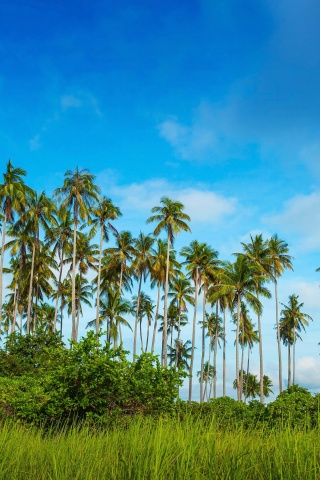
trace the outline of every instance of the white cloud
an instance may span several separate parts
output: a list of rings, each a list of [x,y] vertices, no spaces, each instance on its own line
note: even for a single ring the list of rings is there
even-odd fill
[[[310,389],[315,389],[320,390],[320,358],[308,356],[307,357],[303,357],[297,360],[296,365],[296,383],[297,383]]]
[[[314,250],[320,248],[320,193],[316,192],[306,195],[300,194],[295,196],[284,203],[284,207],[281,213],[271,216],[267,216],[262,219],[267,224],[276,226],[282,232],[290,234],[296,234],[298,237],[298,246],[305,250]]]
[[[63,95],[61,98],[61,108],[63,111],[68,109],[71,108],[78,108],[82,106],[83,105],[83,101],[79,98],[72,94],[70,95]]]
[[[159,205],[161,196],[166,196],[182,202],[185,207],[185,211],[191,218],[192,222],[200,222],[212,224],[216,224],[235,212],[237,203],[236,199],[232,197],[225,197],[203,186],[193,187],[176,186],[163,179],[153,179],[140,183],[133,183],[129,185],[116,185],[112,186],[110,191],[120,202],[120,208],[124,210],[150,211],[152,207]]]
[[[40,134],[36,134],[33,138],[29,140],[29,146],[31,151],[33,151],[37,150],[41,147],[40,138]]]

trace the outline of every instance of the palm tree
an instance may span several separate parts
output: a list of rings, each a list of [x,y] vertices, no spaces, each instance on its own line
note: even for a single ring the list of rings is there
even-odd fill
[[[56,332],[56,325],[57,319],[61,284],[62,282],[62,277],[64,261],[64,257],[70,253],[72,247],[70,241],[72,238],[72,221],[70,212],[64,209],[60,208],[58,214],[58,222],[56,226],[52,226],[48,232],[45,239],[46,243],[49,247],[53,247],[52,252],[53,255],[57,255],[59,260],[59,276],[57,286],[57,293],[55,296],[56,301],[55,310],[53,330]]]
[[[190,278],[192,278],[194,282],[195,291],[194,304],[193,327],[192,332],[192,355],[190,365],[189,394],[189,403],[192,399],[192,378],[194,358],[195,340],[196,324],[196,320],[197,306],[199,290],[201,283],[201,273],[204,267],[207,263],[209,257],[211,253],[211,249],[204,243],[200,243],[196,241],[192,241],[189,247],[184,247],[181,251],[181,256],[185,257],[185,261],[182,263],[186,265],[186,269],[189,274]]]
[[[178,313],[178,335],[177,340],[180,340],[181,326],[181,316],[188,311],[187,307],[187,303],[193,305],[194,301],[194,289],[191,285],[189,280],[183,276],[178,276],[173,278],[170,282],[170,290],[168,293],[168,298],[171,298],[171,304],[177,305]],[[178,359],[176,359],[177,364]]]
[[[291,383],[291,347],[294,343],[294,339],[292,326],[290,321],[287,321],[287,319],[285,316],[282,318],[280,318],[279,327],[280,325],[280,336],[283,343],[287,348],[288,350],[288,380],[287,387],[290,387]],[[296,332],[296,337],[300,339],[302,338]]]
[[[77,236],[77,230],[79,219],[84,220],[88,219],[90,215],[90,210],[93,206],[93,202],[97,202],[99,198],[100,188],[93,183],[94,179],[94,175],[90,174],[85,168],[79,171],[78,166],[75,171],[68,170],[65,174],[65,178],[63,186],[55,190],[54,195],[59,201],[62,200],[62,207],[68,210],[73,210],[74,232],[73,233],[73,252],[72,275],[72,339],[76,341],[76,252],[77,244],[76,240]]]
[[[270,263],[268,242],[263,240],[262,233],[253,237],[250,235],[251,242],[247,244],[242,242],[241,243],[244,250],[244,254],[253,265],[257,266],[257,275],[266,275],[266,279],[270,277]],[[259,310],[257,314],[259,338],[259,352],[260,374],[260,402],[264,404],[263,381],[263,353],[262,338],[261,315]],[[263,286],[261,282],[257,284],[256,291],[256,295],[258,299],[260,294],[266,298],[271,298],[271,293]]]
[[[120,326],[123,325],[129,327],[132,331],[132,329],[129,323],[123,316],[123,314],[127,314],[131,312],[132,307],[129,301],[123,299],[118,289],[116,289],[110,286],[106,292],[101,295],[99,324],[100,324],[105,320],[107,320],[107,331],[106,340],[109,344],[113,338],[114,348],[118,348],[118,339]],[[95,326],[95,319],[87,323],[87,328]]]
[[[136,326],[139,322],[140,326],[140,340],[141,348],[142,352],[146,351],[148,346],[149,336],[149,330],[153,316],[154,304],[152,300],[149,295],[148,295],[143,292],[139,292],[139,296],[134,296],[132,300],[132,314],[136,316],[138,311],[138,317],[135,321],[135,335],[136,333]],[[146,345],[145,350],[143,345],[142,326],[142,321],[145,316],[147,320],[147,334]],[[139,308],[137,307],[139,303]],[[136,350],[135,353],[136,356]]]
[[[5,240],[7,228],[7,222],[12,223],[14,220],[14,213],[15,211],[19,213],[23,212],[26,200],[26,196],[30,193],[30,189],[25,185],[22,177],[26,176],[26,171],[20,168],[14,168],[10,159],[7,164],[6,172],[3,175],[3,182],[0,186],[0,195],[1,209],[4,213],[3,219],[2,236],[0,271],[0,322],[1,324],[2,306],[3,274],[5,245]]]
[[[282,391],[282,369],[281,346],[280,329],[279,320],[279,316],[278,287],[278,278],[281,276],[285,269],[293,270],[292,263],[293,256],[288,255],[289,250],[288,245],[285,241],[281,239],[275,234],[268,241],[269,258],[271,269],[272,279],[275,285],[276,318],[277,338],[278,349],[279,371],[279,384],[280,394]]]
[[[39,196],[35,191],[29,199],[26,212],[21,216],[21,224],[29,224],[30,231],[33,231],[32,253],[31,268],[28,299],[27,318],[27,335],[30,331],[31,311],[33,284],[35,262],[36,250],[40,252],[40,227],[42,226],[47,233],[51,226],[56,224],[56,219],[54,215],[56,212],[56,205],[42,192]]]
[[[96,334],[100,333],[99,332],[99,323],[100,301],[101,280],[102,250],[103,240],[109,241],[109,234],[108,230],[111,229],[117,233],[118,233],[110,222],[110,220],[115,220],[121,216],[122,214],[119,208],[114,205],[110,199],[104,196],[100,200],[98,205],[92,209],[93,218],[91,220],[91,224],[93,224],[93,233],[95,234],[96,230],[99,225],[100,229],[100,241],[99,256],[98,267],[97,286],[96,309]]]
[[[209,338],[209,357],[207,363],[210,367],[211,353],[212,349],[214,352],[213,373],[215,374],[212,376],[214,387],[214,398],[216,398],[216,390],[217,368],[217,353],[218,345],[220,348],[220,339],[224,339],[224,332],[222,324],[222,320],[216,313],[212,312],[211,314],[206,314],[205,321],[205,327],[207,330],[207,335]],[[204,377],[207,385],[209,380],[205,377],[205,368],[203,371],[203,379]],[[200,378],[201,381],[201,375]]]
[[[133,355],[133,361],[136,362],[136,352],[137,332],[137,328],[139,320],[140,299],[142,280],[145,282],[148,275],[151,269],[152,260],[152,256],[151,249],[155,240],[150,235],[146,235],[140,232],[138,238],[134,240],[134,246],[135,256],[133,260],[132,267],[135,276],[138,280],[138,291],[136,304],[134,332]],[[141,319],[140,321],[140,334],[141,332]],[[143,350],[142,339],[141,341],[142,348]]]
[[[89,299],[93,298],[92,297],[92,288],[87,279],[83,277],[82,278],[78,272],[75,277],[75,296],[76,314],[75,329],[74,336],[73,340],[77,342],[80,317],[83,313],[82,305],[84,304],[91,307],[92,305]],[[72,279],[67,278],[67,283],[68,293],[65,302],[66,302],[68,315],[72,314],[73,305],[72,284]]]
[[[157,329],[157,322],[159,313],[161,294],[161,288],[165,286],[166,272],[167,244],[168,243],[158,238],[156,241],[156,248],[151,249],[152,258],[151,259],[151,268],[150,272],[151,280],[151,288],[157,287],[157,299],[153,331],[151,351],[153,354]],[[175,257],[175,251],[171,249],[169,255],[169,282],[173,277],[177,277],[182,275],[180,270],[181,266],[177,261]],[[162,339],[162,353],[164,344]]]
[[[164,313],[163,350],[163,365],[167,367],[167,310],[168,309],[167,305],[169,278],[170,248],[174,241],[175,236],[182,231],[192,232],[186,222],[190,221],[190,217],[185,213],[183,212],[184,208],[183,204],[181,202],[175,201],[167,197],[162,197],[160,201],[161,206],[156,206],[152,208],[153,215],[147,219],[147,223],[158,222],[153,235],[158,236],[164,229],[167,233],[167,248],[166,271],[165,285],[164,304]]]
[[[128,263],[132,262],[133,258],[136,253],[134,245],[134,239],[129,231],[123,231],[119,233],[114,233],[116,241],[116,247],[112,247],[105,249],[104,253],[109,256],[110,263],[110,267],[117,268],[117,270],[120,266],[119,289],[120,294],[122,293],[122,289],[123,277],[125,273],[128,273],[129,267]]]
[[[281,304],[285,307],[281,312],[283,318],[281,319],[282,327],[286,326],[290,328],[292,332],[293,346],[293,384],[295,384],[295,346],[297,338],[301,338],[298,334],[301,330],[305,331],[305,327],[309,325],[308,320],[312,320],[311,316],[305,313],[301,312],[301,308],[303,307],[304,303],[299,303],[298,295],[293,294],[289,296],[289,300],[288,305]]]
[[[261,302],[255,295],[257,284],[265,279],[264,275],[257,275],[257,270],[256,266],[252,265],[244,255],[238,255],[236,260],[234,263],[226,262],[224,265],[224,271],[219,274],[220,283],[210,297],[209,300],[212,304],[221,296],[228,295],[233,297],[233,302],[237,309],[236,347],[236,375],[238,398],[239,402],[241,400],[242,384],[242,371],[239,378],[239,337],[241,313],[241,300],[245,301],[251,307],[257,312],[262,308]]]
[[[191,342],[190,340],[184,343],[183,343],[182,339],[178,340],[176,338],[174,347],[170,347],[170,345],[168,345],[169,352],[168,356],[170,365],[176,365],[177,369],[185,370],[189,371],[189,363],[188,363],[191,358],[191,353],[192,347],[190,346]],[[178,358],[177,364],[176,362],[176,358]]]

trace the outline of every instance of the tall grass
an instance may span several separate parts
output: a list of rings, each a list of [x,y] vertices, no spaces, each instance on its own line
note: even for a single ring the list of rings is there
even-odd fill
[[[208,480],[214,479],[225,480],[280,479],[297,480],[320,479],[320,431],[307,431],[288,429],[278,430],[267,430],[259,429],[248,431],[238,428],[232,431],[223,431],[216,426],[214,420],[209,426],[200,420],[155,419],[135,419],[128,427],[118,427],[97,431],[87,428],[73,428],[52,433],[7,423],[0,427],[0,480],[36,480],[40,479],[61,480],[98,480],[102,479],[119,480],[199,479]]]

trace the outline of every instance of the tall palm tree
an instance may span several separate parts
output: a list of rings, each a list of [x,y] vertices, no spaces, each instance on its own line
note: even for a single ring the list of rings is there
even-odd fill
[[[134,241],[134,246],[135,256],[133,260],[132,267],[135,277],[138,281],[138,289],[136,305],[135,318],[134,332],[133,355],[133,360],[135,363],[136,357],[137,329],[139,321],[140,298],[142,282],[143,280],[145,282],[148,275],[150,273],[152,261],[152,254],[151,249],[154,243],[154,238],[151,237],[151,235],[146,235],[140,232],[139,236]],[[141,319],[140,321],[140,332],[141,330]],[[142,339],[141,341],[142,348],[143,350]]]
[[[190,340],[184,343],[183,343],[182,339],[178,340],[176,338],[174,347],[170,347],[168,344],[169,353],[168,358],[169,356],[169,361],[170,365],[176,365],[176,368],[184,370],[189,371],[189,361],[191,357],[191,351],[192,347],[190,346],[191,342]],[[178,362],[176,363],[176,358],[178,358]]]
[[[280,336],[283,343],[287,348],[288,354],[288,378],[287,387],[291,387],[291,347],[293,346],[294,342],[294,338],[293,329],[290,321],[287,321],[287,319],[285,316],[282,318],[280,318],[279,327],[280,325]],[[301,337],[296,332],[296,338],[302,339],[301,338]]]
[[[129,301],[122,298],[119,290],[109,286],[108,290],[101,295],[99,324],[100,324],[105,320],[107,320],[107,325],[106,332],[107,330],[106,340],[108,344],[113,340],[114,348],[118,348],[118,341],[120,326],[122,325],[126,326],[132,330],[129,322],[122,316],[131,312],[132,307]],[[95,326],[95,320],[93,320],[87,324],[87,328]]]
[[[3,182],[0,186],[0,195],[1,209],[4,213],[3,217],[2,236],[1,251],[0,274],[0,322],[1,324],[2,306],[3,274],[5,245],[5,240],[7,229],[7,223],[12,223],[14,220],[14,211],[18,212],[20,214],[24,209],[27,195],[32,191],[25,185],[22,177],[26,176],[26,171],[20,168],[14,168],[10,159],[7,164],[6,171],[3,175]]]
[[[151,288],[157,287],[157,300],[156,307],[152,340],[151,352],[154,353],[155,340],[156,336],[161,296],[161,290],[164,286],[166,277],[167,242],[158,238],[156,241],[155,248],[151,249],[152,258],[151,259],[151,268],[150,272],[151,280]],[[169,255],[169,282],[173,277],[177,277],[182,275],[180,270],[181,266],[175,257],[175,251],[171,248]],[[162,337],[162,353],[164,343]]]
[[[79,171],[78,166],[75,171],[68,170],[65,174],[65,177],[63,186],[55,190],[54,195],[59,201],[62,200],[62,207],[73,211],[73,220],[74,224],[73,241],[73,253],[72,276],[72,339],[76,340],[76,252],[77,244],[76,239],[79,220],[87,220],[90,215],[90,210],[93,206],[93,202],[98,202],[100,190],[98,186],[93,183],[95,178],[86,168]]]
[[[71,254],[72,247],[70,242],[72,238],[72,221],[70,212],[64,209],[60,208],[58,212],[58,216],[57,225],[51,227],[46,236],[45,241],[48,246],[52,247],[52,254],[58,256],[59,262],[59,274],[57,286],[57,294],[55,297],[56,301],[55,308],[55,312],[53,326],[53,331],[56,332],[56,327],[58,312],[60,292],[65,254],[66,255]]]
[[[186,269],[189,274],[189,277],[193,280],[195,289],[194,306],[193,324],[192,335],[192,355],[190,365],[189,394],[189,403],[192,399],[192,378],[194,359],[195,340],[196,328],[196,320],[197,308],[199,289],[201,285],[201,272],[207,263],[210,252],[210,248],[204,243],[200,243],[197,241],[192,241],[189,247],[184,247],[181,251],[181,256],[185,258],[184,264],[186,265]]]
[[[56,205],[44,193],[43,191],[39,196],[35,191],[30,198],[29,197],[27,208],[25,212],[21,217],[21,224],[29,224],[29,228],[33,233],[32,258],[31,263],[31,270],[29,286],[27,317],[27,335],[30,331],[32,297],[34,272],[36,252],[40,252],[40,227],[43,227],[46,233],[50,229],[52,225],[56,225],[56,220],[55,216],[56,210]]]
[[[97,287],[96,308],[96,334],[100,333],[99,332],[99,323],[100,301],[101,279],[102,253],[103,240],[105,241],[109,241],[109,230],[111,229],[117,233],[118,233],[110,221],[119,218],[122,214],[119,208],[112,203],[111,199],[104,196],[100,200],[97,206],[92,209],[92,215],[91,224],[93,224],[93,233],[95,234],[97,228],[99,225],[100,231],[99,256],[98,265]]]
[[[241,243],[244,250],[244,254],[253,265],[257,266],[257,275],[265,275],[267,280],[271,275],[269,252],[268,242],[263,240],[262,233],[253,237],[250,235],[251,242],[247,244],[242,242]],[[259,310],[257,314],[259,338],[259,353],[260,375],[260,402],[264,404],[263,381],[264,374],[263,369],[263,351],[262,338],[261,315]],[[256,295],[258,299],[260,294],[266,298],[271,298],[271,293],[266,288],[262,288],[263,286],[260,281],[256,288]]]
[[[223,272],[219,274],[220,282],[216,290],[212,294],[209,299],[212,304],[222,295],[232,295],[234,304],[237,309],[236,345],[236,369],[237,393],[238,399],[240,402],[243,382],[242,371],[239,378],[239,337],[241,314],[241,300],[243,300],[257,312],[262,308],[261,302],[255,295],[257,284],[265,279],[264,275],[257,275],[257,267],[251,264],[246,257],[242,255],[238,255],[234,263],[225,262]]]
[[[105,255],[109,255],[110,267],[116,268],[120,268],[119,287],[119,291],[121,295],[122,289],[123,277],[125,273],[128,273],[129,267],[133,259],[136,252],[134,245],[134,239],[129,231],[123,231],[119,233],[114,233],[116,241],[116,247],[110,247],[104,250]]]
[[[83,316],[83,311],[82,306],[83,304],[89,307],[93,306],[89,300],[93,297],[92,292],[92,287],[87,279],[83,277],[82,278],[78,272],[75,277],[76,285],[75,295],[76,313],[75,327],[74,338],[71,340],[77,341],[78,335],[80,316]],[[72,314],[73,305],[72,284],[72,277],[70,283],[70,279],[68,276],[67,281],[67,285],[68,293],[65,300],[67,308],[68,315]]]
[[[292,263],[293,258],[288,254],[289,250],[288,245],[285,241],[281,239],[275,234],[268,241],[269,258],[271,269],[272,279],[274,283],[275,287],[276,318],[277,338],[278,350],[279,372],[279,384],[280,394],[282,391],[282,369],[281,344],[279,318],[278,284],[278,278],[281,276],[285,269],[293,270]]]
[[[281,320],[283,328],[286,324],[292,330],[293,346],[293,384],[295,384],[295,346],[297,338],[301,338],[298,334],[301,330],[305,331],[305,327],[309,325],[308,320],[312,321],[312,317],[305,313],[301,312],[301,308],[303,307],[304,303],[299,303],[299,296],[294,294],[289,296],[289,300],[288,305],[282,304],[284,307],[280,314],[284,317]]]
[[[136,316],[138,310],[138,318],[135,319],[135,335],[137,335],[136,330],[136,326],[138,322],[140,326],[140,339],[141,351],[143,352],[147,350],[149,337],[149,330],[153,316],[154,304],[150,296],[141,291],[140,290],[139,296],[134,296],[132,300],[132,315]],[[147,320],[147,330],[146,347],[144,348],[143,342],[142,327],[142,323],[145,316]],[[137,307],[139,303],[139,308]],[[135,353],[136,356],[136,350]]]
[[[209,338],[209,357],[207,363],[210,367],[211,357],[211,351],[213,350],[214,354],[213,369],[213,374],[212,378],[214,387],[214,398],[216,398],[216,390],[217,368],[217,350],[220,345],[220,339],[224,339],[224,333],[222,323],[222,319],[215,313],[213,312],[209,314],[207,312],[205,319],[205,326],[207,330],[207,335]],[[208,382],[208,378],[205,378],[205,368],[203,371],[203,378],[207,386]],[[200,381],[201,379],[201,370],[200,372]],[[206,371],[210,373],[210,369]],[[204,396],[205,398],[205,391]]]
[[[154,235],[158,236],[164,229],[167,234],[167,248],[166,271],[165,285],[164,304],[164,320],[163,343],[163,364],[166,368],[168,363],[167,358],[167,311],[168,307],[167,304],[169,280],[170,249],[176,235],[182,231],[192,232],[186,222],[190,222],[190,216],[183,212],[184,208],[182,203],[171,199],[167,197],[162,197],[160,201],[161,206],[156,206],[152,208],[152,213],[154,214],[147,219],[147,223],[156,222],[158,223],[154,231]]]

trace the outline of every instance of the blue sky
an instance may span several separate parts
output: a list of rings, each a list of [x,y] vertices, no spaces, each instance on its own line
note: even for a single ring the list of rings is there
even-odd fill
[[[195,238],[206,241],[219,251],[222,258],[232,259],[231,253],[240,250],[240,241],[248,241],[250,233],[278,234],[289,242],[296,272],[284,275],[279,300],[285,303],[289,294],[297,293],[315,320],[297,349],[299,380],[311,388],[319,390],[320,380],[318,311],[320,307],[318,274],[320,241],[319,181],[320,177],[320,98],[318,94],[320,79],[320,33],[318,27],[320,4],[314,0],[249,0],[123,1],[29,1],[25,5],[13,0],[1,3],[0,140],[3,168],[8,159],[27,170],[29,185],[49,193],[62,184],[64,171],[78,167],[90,168],[104,192],[120,205],[124,215],[119,225],[136,234],[141,230],[148,232],[145,220],[162,195],[168,195],[183,201],[192,219],[192,235],[183,235],[177,242],[177,249]],[[271,303],[265,306],[266,371],[276,383],[276,375],[273,308]],[[256,351],[253,355],[253,369],[258,367]]]

